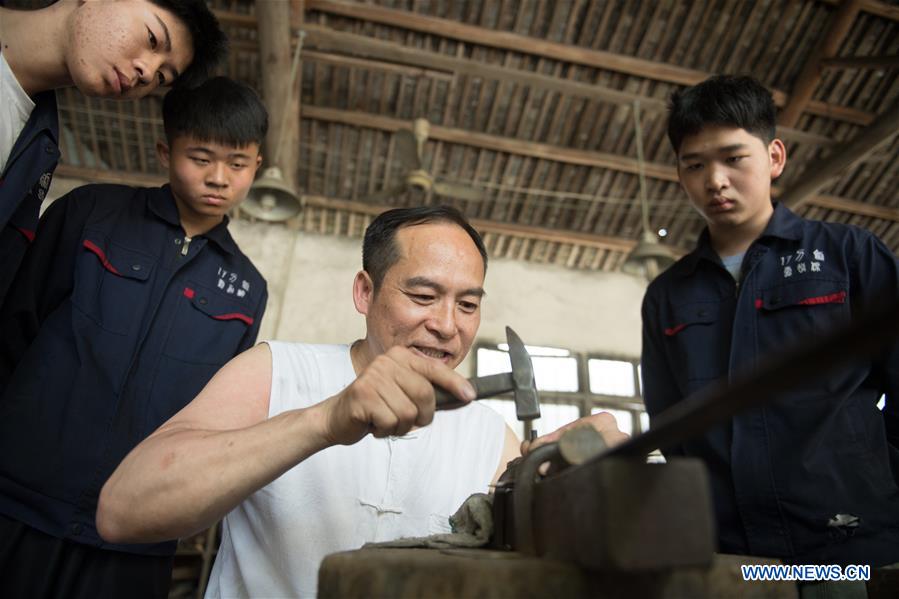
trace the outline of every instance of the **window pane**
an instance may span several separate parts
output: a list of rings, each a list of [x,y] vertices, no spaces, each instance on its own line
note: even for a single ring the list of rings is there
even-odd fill
[[[647,412],[640,412],[640,420],[642,429],[644,432],[650,429],[650,419]]]
[[[525,345],[526,351],[532,356],[544,356],[567,357],[571,354],[570,350],[550,347]],[[501,343],[496,346],[503,351],[508,351],[508,343]]]
[[[620,396],[636,396],[632,362],[625,361],[598,359],[589,359],[588,364],[588,371],[590,383],[590,392],[598,394]]]
[[[477,376],[482,376],[507,372],[511,372],[511,365],[508,353],[496,350],[483,348],[477,349]]]
[[[535,356],[531,358],[535,374],[535,380],[538,390],[551,391],[574,392],[578,391],[578,384],[577,363],[576,358],[548,357]]]
[[[541,417],[533,421],[533,426],[539,435],[544,435],[552,432],[564,425],[578,419],[580,415],[578,406],[567,404],[555,404],[543,403],[540,407]]]
[[[599,406],[600,407],[593,407],[590,413],[595,414],[603,411],[608,412],[615,417],[619,430],[629,435],[633,434],[633,415],[630,411],[617,409],[607,408]]]
[[[535,373],[535,380],[538,390],[547,391],[555,391],[574,392],[578,391],[577,359],[573,357],[558,357],[532,356],[532,362]],[[512,371],[509,356],[507,352],[484,348],[479,348],[477,352],[477,376],[482,376]]]
[[[523,423],[517,420],[516,412],[514,402],[510,400],[498,399],[485,399],[479,401],[500,414],[511,429],[515,432],[519,439],[524,439],[524,427]]]

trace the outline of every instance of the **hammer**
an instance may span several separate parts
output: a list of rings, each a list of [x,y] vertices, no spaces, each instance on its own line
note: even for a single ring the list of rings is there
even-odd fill
[[[532,362],[522,340],[508,325],[506,331],[512,372],[477,377],[469,379],[476,392],[476,399],[487,398],[506,393],[513,392],[518,421],[532,420],[540,417],[540,412]],[[435,386],[437,410],[452,409],[466,405],[444,389]]]

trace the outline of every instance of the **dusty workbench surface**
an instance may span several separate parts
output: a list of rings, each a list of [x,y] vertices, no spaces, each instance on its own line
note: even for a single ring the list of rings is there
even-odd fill
[[[457,549],[449,550],[376,548],[337,553],[325,558],[319,573],[319,599],[369,599],[375,597],[408,598],[465,598],[496,599],[510,597],[526,599],[552,597],[610,599],[719,599],[724,598],[757,599],[797,599],[796,584],[788,582],[743,582],[739,565],[753,563],[780,563],[775,560],[716,554],[711,565],[705,568],[684,568],[636,574],[588,572],[568,563],[525,556],[518,553],[480,549]]]

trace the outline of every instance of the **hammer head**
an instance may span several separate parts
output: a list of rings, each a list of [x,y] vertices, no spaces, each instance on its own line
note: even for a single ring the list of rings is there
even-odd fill
[[[507,326],[506,332],[512,371],[512,378],[514,399],[518,421],[522,421],[535,419],[540,417],[539,403],[531,359],[521,339],[511,328]]]

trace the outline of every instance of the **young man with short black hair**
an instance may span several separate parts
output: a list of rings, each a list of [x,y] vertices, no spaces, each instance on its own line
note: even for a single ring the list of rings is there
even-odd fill
[[[259,151],[268,127],[267,112],[253,89],[219,76],[194,89],[176,88],[164,98],[163,113],[167,140],[157,145],[160,162],[168,168],[170,184],[157,188],[135,188],[118,185],[89,185],[74,190],[48,207],[0,314],[0,470],[0,552],[0,596],[133,597],[164,597],[169,587],[174,542],[134,545],[105,543],[96,531],[95,515],[100,488],[127,452],[190,401],[227,360],[254,345],[267,299],[266,281],[229,235],[227,212],[245,198],[261,160]]]
[[[695,249],[651,283],[644,298],[642,371],[646,407],[651,418],[711,383],[755,367],[759,360],[847,322],[861,309],[899,294],[899,266],[894,255],[869,231],[846,225],[813,221],[798,217],[784,206],[772,202],[771,182],[782,173],[787,159],[784,144],[775,137],[775,108],[770,92],[752,78],[717,76],[672,96],[668,132],[676,157],[680,183],[707,226]],[[701,457],[710,469],[721,552],[777,557],[793,562],[884,565],[899,561],[899,348],[895,344],[881,358],[823,373],[776,403],[735,416],[730,423],[669,450],[666,455]],[[887,401],[881,412],[876,405],[884,393]]]
[[[194,86],[210,75],[226,53],[226,38],[204,0],[61,0],[41,10],[23,11],[0,8],[0,187],[0,300],[1,304],[29,242],[34,238],[41,203],[46,195],[59,155],[59,131],[54,89],[74,86],[87,96],[120,99],[140,98],[160,86],[168,86],[176,81]]]

